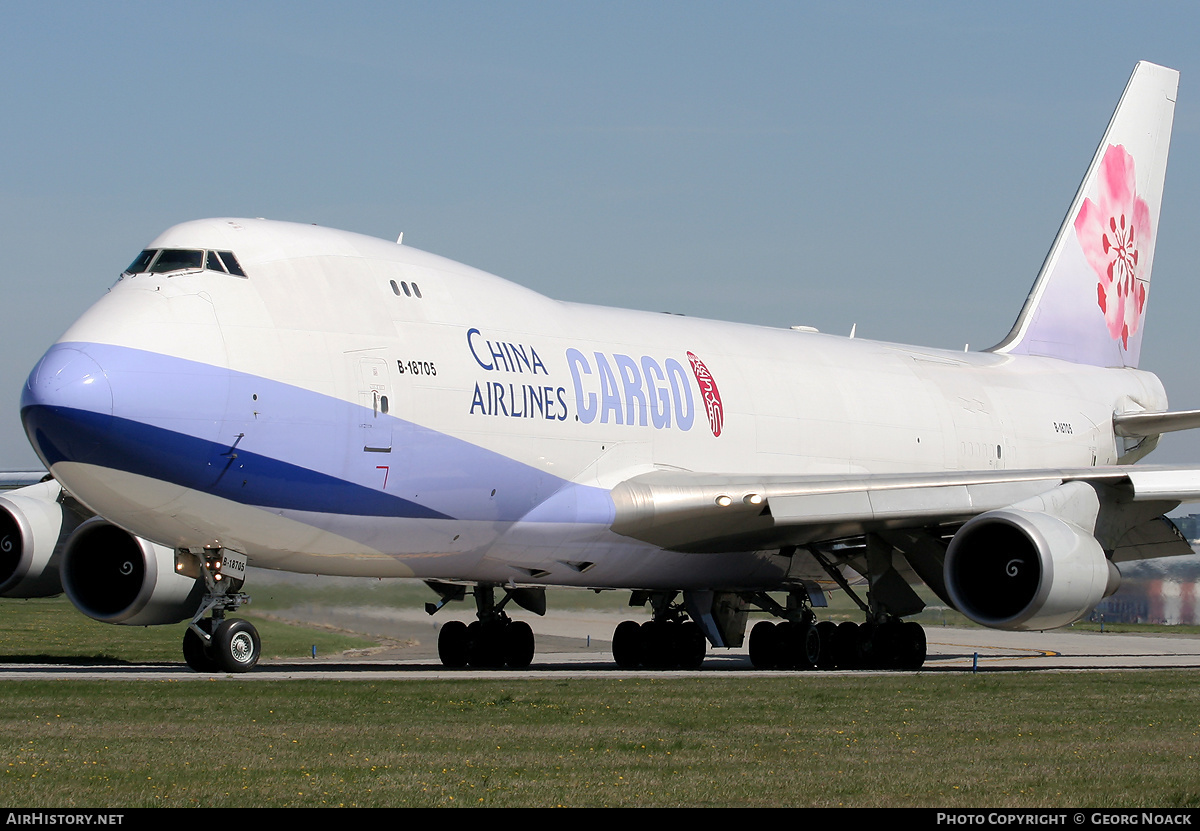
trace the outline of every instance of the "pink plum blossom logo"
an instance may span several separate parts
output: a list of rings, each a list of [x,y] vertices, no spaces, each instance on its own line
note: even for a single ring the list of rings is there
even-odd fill
[[[1134,161],[1122,145],[1108,145],[1099,170],[1099,204],[1086,198],[1074,224],[1077,236],[1088,263],[1099,278],[1097,286],[1098,305],[1103,313],[1110,336],[1128,350],[1128,341],[1138,330],[1146,302],[1147,282],[1142,276],[1144,261],[1142,254],[1150,246],[1151,226],[1148,205],[1136,193]]]
[[[688,350],[687,356],[699,386],[712,432],[715,437],[720,437],[723,428],[724,414],[722,399],[714,379],[702,360]]]

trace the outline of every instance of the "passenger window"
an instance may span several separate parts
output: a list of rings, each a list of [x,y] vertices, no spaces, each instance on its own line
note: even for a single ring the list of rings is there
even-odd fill
[[[391,288],[396,296],[399,296],[401,292],[395,280],[391,280],[390,283]]]
[[[414,281],[411,285],[413,291],[415,295],[418,299],[422,298],[422,295],[417,285]]]
[[[402,280],[401,285],[405,295],[411,297],[411,294],[408,283]]]

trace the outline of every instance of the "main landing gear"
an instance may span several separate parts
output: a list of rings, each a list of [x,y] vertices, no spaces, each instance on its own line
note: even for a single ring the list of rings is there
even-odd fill
[[[677,592],[635,592],[629,605],[642,605],[649,600],[654,610],[654,618],[643,623],[627,620],[619,624],[615,631],[612,644],[613,657],[620,668],[627,669],[642,667],[654,669],[695,669],[700,667],[706,655],[707,640],[698,623],[688,619],[687,613],[681,605],[673,602]]]
[[[760,622],[751,630],[749,651],[752,663],[758,669],[917,669],[923,664],[926,656],[926,641],[923,628],[916,622],[893,620],[860,625],[849,621],[836,624],[830,620],[816,623],[810,621]]]
[[[859,607],[867,618],[865,623],[817,621],[807,592],[798,588],[789,593],[787,608],[782,607],[763,592],[747,598],[761,609],[784,619],[782,623],[760,622],[751,631],[749,651],[754,667],[766,669],[915,669],[921,667],[926,659],[927,645],[923,628],[914,621],[902,622],[901,617],[921,610],[925,605],[896,570],[892,545],[877,535],[867,535],[852,549],[858,557],[857,566],[868,576],[867,602],[863,601],[846,579],[831,552],[815,548],[807,550],[821,567]]]
[[[502,609],[511,600],[521,607],[540,615],[545,615],[545,595],[543,589],[505,589],[505,598],[495,603],[495,585],[477,585],[472,592],[476,602],[478,619],[468,624],[461,621],[449,621],[440,628],[438,640],[439,659],[445,667],[502,668],[523,669],[531,664],[535,651],[535,636],[528,623],[510,618]],[[426,603],[426,611],[432,615],[448,602],[463,599],[466,593],[465,586],[427,582],[442,598],[441,603]]]
[[[200,673],[222,672],[237,673],[249,671],[257,664],[261,653],[261,640],[254,626],[244,619],[227,618],[225,613],[235,611],[250,598],[240,592],[244,579],[245,570],[246,560],[244,555],[225,549],[206,549],[200,558],[198,569],[206,588],[205,598],[184,635],[183,653],[187,666]],[[211,609],[212,617],[204,618]]]

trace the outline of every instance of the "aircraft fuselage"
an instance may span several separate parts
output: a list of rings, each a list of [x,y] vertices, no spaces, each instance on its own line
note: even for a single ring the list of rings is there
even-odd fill
[[[613,532],[612,486],[640,473],[666,469],[746,475],[821,476],[1113,465],[1124,450],[1111,425],[1114,412],[1166,410],[1166,396],[1155,375],[1131,369],[1104,369],[1046,358],[937,350],[827,335],[559,302],[476,270],[399,244],[329,229],[256,220],[207,220],[175,226],[149,248],[233,250],[248,276],[197,269],[125,276],[58,341],[31,375],[22,406],[32,441],[57,478],[90,509],[139,536],[173,547],[218,545],[245,552],[253,565],[307,572],[508,582],[549,574],[558,585],[657,588],[773,588],[797,566],[772,551],[709,555],[668,552]]]

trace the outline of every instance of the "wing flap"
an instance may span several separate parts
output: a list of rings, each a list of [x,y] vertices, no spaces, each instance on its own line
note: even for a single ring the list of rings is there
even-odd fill
[[[1175,556],[1188,556],[1195,553],[1187,541],[1168,517],[1159,516],[1140,524],[1129,530],[1116,547],[1112,557],[1113,562],[1119,562]]]

